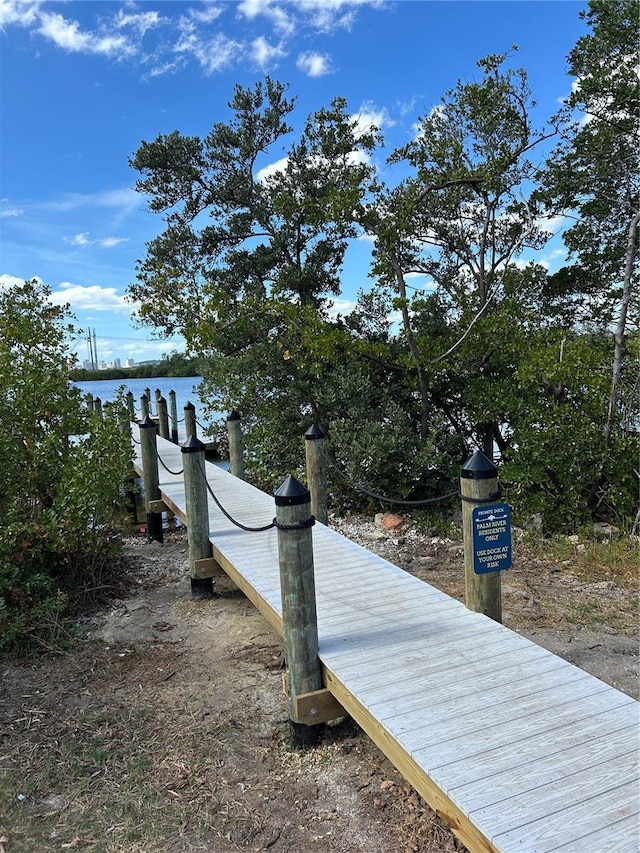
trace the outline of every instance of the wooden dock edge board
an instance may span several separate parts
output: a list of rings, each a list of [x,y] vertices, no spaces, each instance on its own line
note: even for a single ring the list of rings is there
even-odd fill
[[[324,683],[340,704],[367,734],[396,768],[424,799],[435,812],[441,815],[452,831],[471,853],[499,853],[498,849],[485,837],[471,821],[444,793],[430,778],[411,756],[393,739],[367,709],[358,701],[338,678],[323,664]]]

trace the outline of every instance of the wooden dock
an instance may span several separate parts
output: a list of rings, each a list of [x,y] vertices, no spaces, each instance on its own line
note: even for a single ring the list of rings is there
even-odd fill
[[[313,535],[320,655],[326,687],[426,801],[442,815],[469,850],[511,853],[638,853],[640,846],[640,703],[481,614],[468,611],[464,605],[321,524],[315,524]],[[276,531],[248,533],[230,523],[210,501],[210,535],[215,559],[276,630],[282,633],[277,537]],[[273,498],[207,462],[207,478],[218,499],[233,517],[250,527],[268,524],[275,514]],[[158,452],[167,468],[160,466],[160,486],[164,502],[186,523],[183,479],[178,472],[182,467],[181,448],[158,437]]]

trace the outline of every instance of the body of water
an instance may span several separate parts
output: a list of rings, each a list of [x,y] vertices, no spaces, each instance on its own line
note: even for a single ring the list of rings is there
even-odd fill
[[[169,402],[169,391],[175,391],[178,416],[180,420],[183,416],[183,410],[185,405],[190,402],[196,407],[196,418],[202,407],[196,390],[203,377],[193,377],[165,377],[93,380],[74,383],[85,394],[100,399],[102,403],[114,401],[117,395],[118,389],[124,388],[124,393],[132,392],[136,414],[140,415],[140,398],[149,388],[151,393],[150,405],[152,412],[155,412],[156,389],[159,389],[164,398]]]
[[[113,402],[116,398],[118,390],[124,388],[124,395],[131,391],[133,395],[136,419],[141,415],[140,398],[149,389],[151,393],[150,406],[152,415],[156,413],[156,389],[160,390],[163,397],[169,402],[169,392],[173,390],[176,396],[179,438],[180,444],[185,440],[184,429],[184,408],[189,402],[195,406],[199,437],[203,438],[204,428],[201,415],[204,408],[198,397],[197,388],[203,377],[165,377],[106,380],[95,380],[72,383],[81,389],[82,393],[100,399],[102,403]],[[228,470],[229,462],[223,461],[215,463]],[[226,419],[227,413],[219,413],[215,419]]]

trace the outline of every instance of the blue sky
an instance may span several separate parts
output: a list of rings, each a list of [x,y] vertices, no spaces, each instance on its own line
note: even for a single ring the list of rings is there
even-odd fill
[[[290,84],[290,94],[298,97],[297,122],[338,95],[346,98],[351,112],[371,117],[382,129],[390,149],[411,139],[417,119],[427,113],[456,82],[480,77],[475,61],[488,53],[501,53],[518,44],[516,64],[527,68],[542,124],[572,88],[565,58],[586,27],[578,15],[587,3],[571,0],[400,0],[391,3],[380,0],[246,0],[239,2],[32,2],[28,0],[0,0],[0,284],[37,276],[52,288],[56,302],[69,302],[80,327],[96,329],[99,358],[142,361],[182,347],[180,339],[157,340],[131,322],[132,306],[123,299],[127,286],[135,277],[136,260],[145,255],[145,244],[163,230],[162,220],[133,189],[137,175],[127,163],[142,141],[176,129],[185,134],[205,136],[214,122],[226,120],[235,82],[248,86],[267,75]],[[355,247],[345,272],[342,310],[366,281],[366,258],[362,247]],[[561,259],[556,240],[537,258],[551,264]],[[82,339],[75,346],[81,361],[88,353]]]

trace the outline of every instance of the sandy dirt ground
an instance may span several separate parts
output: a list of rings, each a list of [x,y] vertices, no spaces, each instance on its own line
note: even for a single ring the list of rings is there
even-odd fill
[[[21,663],[2,664],[0,767],[7,814],[0,816],[0,853],[33,853],[81,848],[99,851],[266,851],[294,853],[447,853],[465,849],[350,718],[325,726],[317,746],[304,752],[291,749],[282,683],[283,655],[281,639],[229,580],[217,581],[213,599],[194,598],[189,585],[186,533],[180,530],[167,533],[164,544],[148,544],[143,533],[126,538],[127,591],[102,611],[83,621],[80,650]],[[640,699],[637,623],[638,607],[636,581],[590,580],[576,575],[571,558],[557,564],[540,556],[540,550],[515,542],[513,567],[503,578],[503,617],[505,624],[625,692]],[[331,522],[341,531],[454,597],[463,598],[462,542],[406,525],[390,532],[372,518],[355,517]]]

